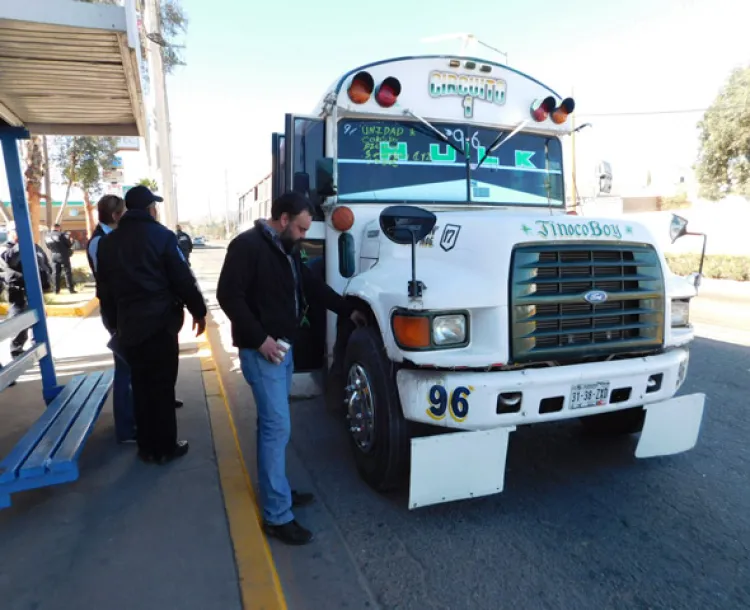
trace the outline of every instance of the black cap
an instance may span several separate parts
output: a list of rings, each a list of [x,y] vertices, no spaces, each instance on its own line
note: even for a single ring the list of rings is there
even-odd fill
[[[143,185],[139,185],[129,189],[125,195],[125,202],[127,210],[144,210],[154,203],[163,201],[163,198],[154,194],[150,189]]]

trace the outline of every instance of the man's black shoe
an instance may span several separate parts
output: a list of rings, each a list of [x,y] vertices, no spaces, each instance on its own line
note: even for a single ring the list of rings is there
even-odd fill
[[[264,529],[267,535],[277,538],[283,543],[291,545],[303,545],[313,541],[313,534],[308,530],[301,526],[296,520],[280,525],[272,525],[264,522]]]
[[[175,408],[181,408],[183,405],[184,404],[182,400],[178,399],[176,399],[175,402]]]
[[[166,454],[161,455],[157,461],[161,464],[163,464],[186,455],[189,449],[189,445],[188,441],[184,440],[178,440],[175,445],[174,449]]]
[[[313,503],[315,499],[314,495],[311,493],[303,492],[299,492],[292,490],[291,494],[293,507],[303,507],[309,505]]]

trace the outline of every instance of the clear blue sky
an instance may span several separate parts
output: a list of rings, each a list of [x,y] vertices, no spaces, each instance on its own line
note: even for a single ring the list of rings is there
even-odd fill
[[[185,53],[187,64],[168,80],[181,219],[204,215],[209,198],[215,214],[224,211],[224,168],[228,168],[231,206],[237,192],[245,190],[270,171],[270,133],[282,130],[285,112],[309,113],[333,80],[353,67],[373,60],[411,54],[457,52],[461,42],[420,43],[420,38],[455,32],[469,32],[509,54],[509,65],[532,75],[564,95],[574,89],[579,118],[594,123],[594,128],[581,132],[578,144],[580,171],[589,171],[600,157],[610,160],[622,179],[636,181],[648,171],[667,173],[692,164],[696,151],[695,125],[701,114],[642,117],[583,118],[587,114],[701,108],[710,104],[732,67],[750,63],[750,2],[735,0],[632,0],[626,3],[607,3],[600,0],[538,0],[531,2],[488,0],[460,3],[455,0],[383,0],[376,2],[278,0],[274,2],[181,0],[190,20]]]

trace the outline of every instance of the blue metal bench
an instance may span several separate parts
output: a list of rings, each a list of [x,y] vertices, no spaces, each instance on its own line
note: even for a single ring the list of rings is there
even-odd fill
[[[84,444],[92,430],[113,383],[114,370],[78,375],[72,379],[49,405],[41,416],[0,464],[0,509],[10,507],[10,493],[74,481],[79,475],[77,462]]]

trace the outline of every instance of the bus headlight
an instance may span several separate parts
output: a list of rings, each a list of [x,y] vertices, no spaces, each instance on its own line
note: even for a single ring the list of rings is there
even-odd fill
[[[394,337],[400,349],[414,351],[421,351],[462,347],[468,344],[468,314],[455,312],[434,312],[414,311],[399,309],[392,315],[392,328]]]
[[[689,326],[689,306],[690,304],[689,299],[681,299],[677,300],[672,300],[671,305],[671,327],[684,327]]]
[[[464,343],[466,339],[466,316],[461,314],[446,315],[438,316],[433,319],[432,329],[433,343],[437,346],[444,346]]]

